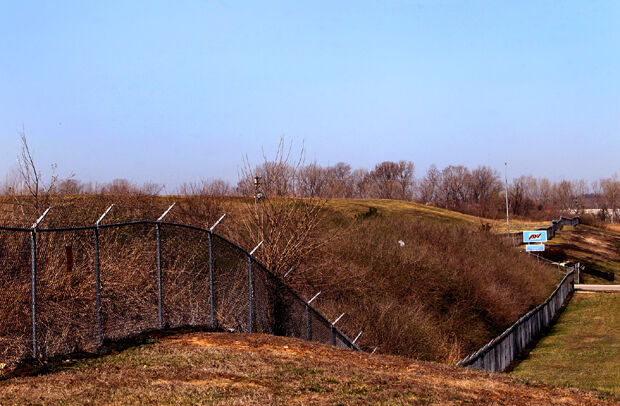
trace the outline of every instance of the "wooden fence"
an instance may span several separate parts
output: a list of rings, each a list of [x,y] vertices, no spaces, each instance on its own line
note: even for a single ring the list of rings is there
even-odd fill
[[[519,320],[500,335],[492,340],[479,350],[457,363],[460,366],[467,366],[482,370],[497,372],[503,371],[510,365],[517,355],[521,352],[551,324],[566,299],[574,290],[574,269],[570,268],[569,271],[549,298],[543,303],[524,315]]]
[[[554,238],[556,231],[561,230],[565,226],[575,226],[581,223],[579,217],[568,218],[561,216],[559,220],[552,220],[550,225],[547,227],[541,227],[536,230],[545,230],[547,233],[547,240]],[[517,232],[509,234],[511,240],[513,241],[514,245],[520,245],[524,244],[523,239],[523,232]]]

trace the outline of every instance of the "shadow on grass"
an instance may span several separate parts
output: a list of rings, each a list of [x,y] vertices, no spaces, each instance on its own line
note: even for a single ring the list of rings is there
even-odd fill
[[[126,350],[148,344],[155,344],[159,339],[175,335],[182,334],[200,332],[223,332],[226,330],[203,327],[186,327],[158,330],[151,330],[143,332],[139,334],[116,340],[106,340],[102,346],[93,351],[82,351],[53,357],[44,360],[32,358],[26,359],[8,368],[5,372],[0,374],[0,381],[6,380],[17,377],[23,377],[36,376],[61,371],[74,365],[79,361],[86,359],[92,359],[121,353]]]

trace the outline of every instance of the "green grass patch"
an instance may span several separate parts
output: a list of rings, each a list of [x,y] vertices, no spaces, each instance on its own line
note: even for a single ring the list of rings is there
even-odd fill
[[[534,380],[556,385],[573,386],[620,395],[620,294],[592,293],[578,293],[573,298],[548,335],[542,339],[530,354],[529,358],[518,365],[511,374],[529,380]]]

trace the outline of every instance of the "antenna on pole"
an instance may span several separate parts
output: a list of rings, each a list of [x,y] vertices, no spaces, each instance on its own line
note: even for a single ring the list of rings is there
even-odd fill
[[[507,171],[507,162],[505,162],[505,191],[506,211],[507,231],[508,235],[510,233],[509,224],[509,209],[508,194],[508,190]]]

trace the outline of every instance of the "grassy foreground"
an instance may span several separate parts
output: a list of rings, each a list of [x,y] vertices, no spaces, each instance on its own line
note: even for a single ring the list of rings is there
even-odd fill
[[[163,338],[104,357],[70,362],[56,367],[46,375],[0,380],[0,404],[230,404],[323,404],[327,405],[376,404],[390,405],[439,403],[444,404],[570,404],[574,405],[611,404],[615,398],[577,389],[555,388],[540,384],[531,384],[500,374],[490,374],[468,369],[415,361],[405,358],[354,352],[296,339],[259,335],[216,333],[188,333]]]
[[[548,335],[540,341],[527,360],[519,364],[512,373],[516,376],[558,385],[576,386],[589,389],[594,389],[620,395],[620,294],[612,293],[576,293]]]

